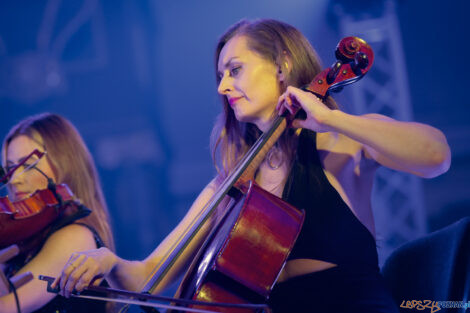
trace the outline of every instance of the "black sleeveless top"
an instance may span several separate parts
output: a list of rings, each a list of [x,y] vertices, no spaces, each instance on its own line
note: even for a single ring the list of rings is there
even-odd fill
[[[340,266],[371,267],[378,270],[378,259],[374,237],[369,231],[356,217],[327,179],[320,161],[316,147],[316,133],[303,129],[300,135],[297,151],[288,180],[283,191],[283,199],[299,209],[305,210],[306,214],[303,227],[288,259],[316,259],[333,263]]]

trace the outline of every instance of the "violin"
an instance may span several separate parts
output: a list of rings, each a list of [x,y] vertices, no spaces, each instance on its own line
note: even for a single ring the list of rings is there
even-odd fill
[[[80,203],[65,184],[56,185],[53,181],[38,169],[41,174],[45,175],[48,180],[47,189],[38,190],[26,198],[18,201],[11,201],[8,196],[0,197],[0,250],[0,264],[6,264],[5,272],[0,270],[0,296],[13,292],[17,298],[16,289],[33,279],[32,273],[28,272],[12,276],[16,272],[17,268],[28,261],[40,248],[47,235],[52,231],[75,220],[89,215],[91,211]],[[34,155],[38,158],[33,164],[26,167],[21,173],[27,170],[33,169],[35,165],[45,153],[34,150],[18,164],[11,169],[7,173],[3,172],[0,178],[0,183],[6,185],[16,171],[22,166]],[[66,210],[68,214],[64,216]]]
[[[25,241],[44,229],[59,218],[65,210],[71,206],[78,206],[80,205],[66,184],[60,184],[55,187],[55,193],[49,189],[38,190],[28,197],[22,200],[12,202],[8,197],[0,197],[0,248]]]
[[[91,210],[83,206],[70,190],[67,185],[63,184],[56,185],[53,181],[38,169],[34,167],[45,154],[35,149],[18,164],[11,169],[4,175],[0,178],[0,182],[6,184],[18,169],[26,163],[32,156],[36,156],[37,160],[23,170],[20,174],[28,170],[36,169],[47,178],[48,182],[47,189],[38,190],[26,198],[16,201],[11,201],[8,196],[0,197],[0,249],[15,244],[19,245],[21,255],[24,255],[33,250],[38,246],[53,227],[58,228],[75,220],[86,216],[90,214]],[[64,215],[67,210],[67,216]]]
[[[283,267],[301,229],[305,213],[259,187],[254,182],[255,172],[271,148],[287,127],[289,118],[293,118],[301,109],[297,108],[294,113],[287,117],[287,109],[284,115],[277,117],[269,130],[263,133],[217,190],[196,219],[177,241],[170,251],[164,255],[147,281],[141,295],[147,296],[153,292],[194,237],[214,213],[227,194],[231,199],[220,221],[208,236],[196,256],[179,287],[172,306],[177,311],[214,312],[214,304],[217,312],[252,312],[269,311],[266,301]],[[337,60],[332,66],[319,73],[304,90],[311,92],[323,100],[327,98],[330,91],[337,91],[363,77],[371,67],[374,59],[372,48],[363,40],[356,37],[346,37],[339,42],[335,52]],[[167,308],[170,306],[151,303],[153,307]],[[134,301],[140,297],[134,294],[130,297]],[[87,290],[96,288],[91,286]],[[76,292],[72,296],[79,296]]]
[[[8,196],[0,198],[0,250],[0,264],[2,268],[0,272],[0,296],[12,293],[15,297],[18,313],[20,308],[17,289],[33,279],[33,273],[27,272],[15,275],[17,271],[33,257],[42,246],[47,236],[55,230],[91,213],[89,209],[85,208],[75,197],[66,184],[57,185],[44,173],[35,166],[46,153],[35,149],[19,163],[6,172],[0,166],[0,184],[6,186],[21,166],[25,168],[18,175],[34,169],[46,177],[48,184],[47,189],[38,190],[24,199],[16,201],[11,201]],[[33,156],[38,157],[29,165],[24,165]]]

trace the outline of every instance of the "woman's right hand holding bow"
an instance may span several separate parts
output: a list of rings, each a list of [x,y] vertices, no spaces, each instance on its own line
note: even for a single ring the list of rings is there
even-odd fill
[[[112,271],[116,264],[118,257],[106,247],[102,247],[102,248],[80,252],[73,253],[62,271],[61,275],[57,277],[51,286],[53,288],[59,286],[61,295],[67,297],[75,290],[79,292],[91,284],[95,285],[99,285],[103,278],[107,276]]]

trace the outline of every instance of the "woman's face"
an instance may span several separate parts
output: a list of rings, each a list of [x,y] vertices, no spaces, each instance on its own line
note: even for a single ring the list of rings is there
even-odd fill
[[[218,90],[220,94],[226,96],[228,101],[236,116],[237,120],[256,124],[260,130],[264,131],[268,129],[280,94],[280,86],[278,76],[278,66],[271,61],[265,59],[255,52],[249,49],[246,37],[242,36],[235,36],[227,42],[221,51],[219,56],[218,67],[218,72],[220,79]]]
[[[33,168],[25,171],[21,173],[25,167],[27,167],[37,161],[38,159],[34,154],[27,162],[14,173],[8,184],[9,197],[14,201],[22,200],[37,190],[47,188],[47,179],[38,171]],[[6,164],[7,169],[12,168],[26,158],[30,153],[36,149],[41,152],[44,152],[44,148],[35,141],[28,137],[23,135],[21,135],[14,138],[8,145],[6,153]],[[56,181],[55,175],[46,157],[42,157],[35,166],[46,175]]]

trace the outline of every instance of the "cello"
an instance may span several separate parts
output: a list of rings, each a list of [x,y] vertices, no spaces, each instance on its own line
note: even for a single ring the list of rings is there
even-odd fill
[[[178,298],[183,298],[209,302],[249,303],[261,303],[265,302],[283,266],[301,228],[303,217],[303,213],[258,187],[253,182],[255,171],[274,143],[284,131],[288,123],[285,116],[280,116],[274,122],[271,128],[263,134],[220,186],[197,218],[156,266],[143,291],[145,293],[152,293],[178,258],[201,228],[212,215],[225,196],[232,198],[220,222],[213,230],[196,257],[179,288]],[[320,73],[305,89],[325,99],[330,91],[336,90],[361,78],[371,67],[373,60],[372,50],[364,41],[354,37],[344,38],[338,45],[337,54],[338,61],[330,68]],[[209,310],[208,306],[197,303],[178,310],[198,309]],[[220,309],[224,312],[253,311],[249,308],[231,308],[227,306]]]

